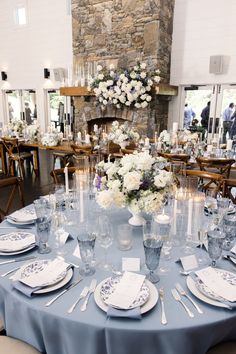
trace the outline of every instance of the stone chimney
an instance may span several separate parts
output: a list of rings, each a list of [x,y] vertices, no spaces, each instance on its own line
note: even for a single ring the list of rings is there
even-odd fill
[[[160,69],[161,73],[161,83],[169,83],[170,69],[170,62],[174,0],[72,0],[73,46],[74,63],[90,61],[95,61],[99,64],[108,65],[112,63],[119,67],[125,67],[129,68],[136,64],[138,60],[145,62],[149,70]],[[87,129],[88,122],[101,118],[120,119],[128,120],[137,126],[139,131],[152,137],[154,131],[158,129],[162,130],[167,126],[168,108],[168,97],[156,95],[150,105],[144,109],[135,109],[131,108],[121,109],[112,109],[108,108],[104,111],[98,106],[95,97],[78,97],[74,99],[75,106],[76,130]]]

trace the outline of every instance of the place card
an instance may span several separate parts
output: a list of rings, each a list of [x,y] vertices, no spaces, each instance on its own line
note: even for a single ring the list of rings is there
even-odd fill
[[[140,258],[134,258],[122,257],[122,271],[139,272],[140,270]]]
[[[209,267],[202,269],[195,272],[196,274],[205,285],[217,295],[218,295],[227,300],[232,302],[236,301],[236,286],[231,284],[222,278],[222,276],[218,273],[212,267]]]
[[[75,248],[74,253],[73,251],[73,256],[77,257],[77,258],[81,259],[80,250],[79,246],[78,244]]]
[[[59,238],[59,242],[60,246],[66,245],[65,244],[69,236],[69,233],[65,231],[60,231],[57,236]]]
[[[128,309],[135,300],[136,299],[139,292],[145,279],[145,276],[143,275],[138,274],[130,272],[125,272],[121,278],[114,291],[109,297],[107,301],[108,304],[117,308],[124,309]]]
[[[195,269],[199,267],[197,259],[195,255],[188,255],[190,256],[181,257],[180,259],[182,266],[185,271],[189,271]]]

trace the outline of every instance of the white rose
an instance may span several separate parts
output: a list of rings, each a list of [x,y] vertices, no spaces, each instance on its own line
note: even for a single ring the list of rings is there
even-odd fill
[[[148,105],[149,104],[145,101],[141,103],[141,107],[144,108],[146,108]]]
[[[138,66],[134,66],[133,70],[134,68],[134,71],[138,71],[139,70]]]
[[[117,190],[114,194],[114,199],[113,201],[116,207],[121,208],[125,206],[125,197],[123,193],[118,191]]]
[[[141,72],[140,76],[142,79],[146,78],[146,73],[145,72]]]
[[[99,192],[96,196],[96,200],[99,205],[103,208],[106,209],[111,207],[113,203],[113,195],[112,191],[108,190],[106,190]]]
[[[153,81],[150,79],[148,79],[148,85],[151,86],[153,85]]]
[[[114,70],[115,68],[114,64],[110,64],[109,68],[111,69],[109,70]]]
[[[103,80],[104,79],[104,75],[103,74],[99,74],[98,77],[99,80]]]
[[[155,76],[154,79],[155,82],[158,83],[159,83],[161,78],[159,77],[161,76]]]
[[[122,74],[120,76],[120,80],[124,80],[125,76],[126,75]]]
[[[103,102],[103,97],[99,97],[99,102]]]
[[[160,74],[160,70],[158,69],[157,68],[156,73],[159,75]]]
[[[103,100],[102,104],[103,102],[103,105],[107,105],[108,101],[107,100]]]
[[[103,71],[103,67],[100,65],[97,66],[97,70],[99,73],[102,69]]]
[[[137,108],[141,108],[141,104],[137,102],[136,104],[135,102],[135,107]]]
[[[116,99],[114,99],[112,100],[113,104],[117,104],[118,102],[118,100]]]
[[[125,104],[126,106],[130,106],[131,104],[131,102],[130,101],[126,101]]]
[[[113,80],[107,80],[106,84],[107,82],[107,86],[112,86],[113,84]]]
[[[146,69],[146,65],[147,67],[146,63],[141,63],[141,66],[140,64],[141,69]]]
[[[147,95],[146,100],[148,102],[150,102],[152,99],[153,98],[149,95]]]
[[[141,100],[145,100],[147,96],[147,94],[142,94],[144,95],[141,95],[140,99],[141,97]]]
[[[130,76],[132,79],[136,79],[137,75],[135,72],[136,71],[132,71],[130,74]]]
[[[115,74],[114,71],[110,71],[110,75],[112,78]]]
[[[147,86],[146,89],[146,91],[151,91],[151,86]]]
[[[127,173],[124,177],[124,183],[123,181],[124,189],[125,187],[128,191],[137,190],[139,189],[141,182],[141,177],[140,173],[139,173],[135,171]]]

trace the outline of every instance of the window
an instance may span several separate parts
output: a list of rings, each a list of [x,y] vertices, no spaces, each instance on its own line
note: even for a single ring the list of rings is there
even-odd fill
[[[28,4],[27,0],[14,0],[14,16],[15,24],[18,28],[26,26],[28,23]]]
[[[17,13],[17,24],[20,25],[26,25],[27,21],[26,14],[26,8],[24,7],[18,7],[16,11]]]

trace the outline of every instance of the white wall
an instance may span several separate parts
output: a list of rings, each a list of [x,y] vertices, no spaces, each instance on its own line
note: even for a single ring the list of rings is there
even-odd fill
[[[171,84],[176,85],[223,83],[236,83],[236,48],[235,44],[236,30],[235,24],[236,12],[236,0],[175,0],[172,53],[171,58]],[[210,56],[221,55],[226,57],[225,73],[218,75],[209,73],[209,64]],[[171,115],[171,112],[176,115],[178,114],[180,97],[172,100],[170,106],[170,122],[177,119]]]
[[[57,82],[53,82],[53,74],[51,73],[52,80],[45,80],[43,74],[43,68],[55,68],[59,67],[68,68],[72,68],[72,34],[71,15],[69,9],[70,0],[0,0],[0,41],[1,45],[0,54],[0,71],[7,71],[8,79],[6,83],[0,80],[0,89],[36,89],[37,99],[37,109],[39,122],[42,128],[45,128],[44,89],[48,87],[57,88],[61,85]],[[17,3],[26,1],[28,8],[28,25],[20,27],[16,26],[14,20],[14,9]],[[3,121],[3,96],[1,91],[0,96],[0,122]]]

